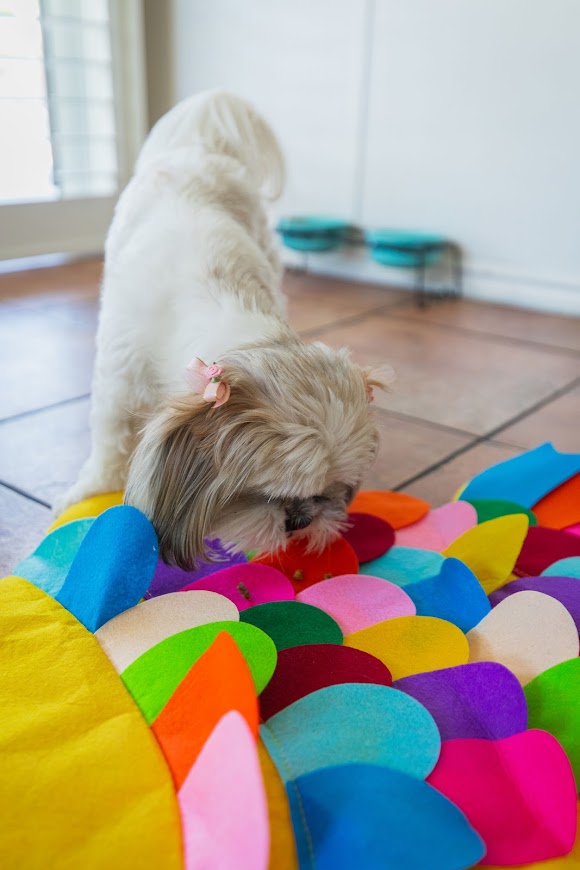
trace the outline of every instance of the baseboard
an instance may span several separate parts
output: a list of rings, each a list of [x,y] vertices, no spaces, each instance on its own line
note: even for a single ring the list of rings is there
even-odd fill
[[[516,271],[500,269],[487,264],[469,264],[464,270],[464,297],[472,299],[565,315],[580,316],[580,281],[575,282],[566,278],[528,275]],[[309,272],[350,280],[381,284],[412,290],[414,283],[414,273],[410,270],[383,267],[372,260],[364,249],[351,248],[335,252],[308,255],[306,259],[301,254],[286,249],[282,250],[283,263],[289,267],[306,267]],[[427,280],[428,289],[434,292],[449,288],[450,282],[442,272],[433,270]]]

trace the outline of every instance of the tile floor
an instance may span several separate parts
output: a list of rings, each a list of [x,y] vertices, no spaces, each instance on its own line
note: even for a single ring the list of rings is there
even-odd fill
[[[322,340],[335,346],[349,345],[360,362],[389,362],[399,378],[391,393],[377,396],[376,413],[382,436],[381,452],[366,486],[406,490],[437,505],[449,500],[461,484],[484,468],[549,439],[561,450],[580,451],[580,319],[553,316],[460,300],[438,301],[426,310],[416,309],[412,295],[405,291],[292,273],[285,280],[291,324],[308,340]],[[100,261],[90,260],[48,269],[0,275],[0,574],[8,571],[39,542],[50,520],[50,502],[72,481],[88,450],[88,400],[97,314]]]

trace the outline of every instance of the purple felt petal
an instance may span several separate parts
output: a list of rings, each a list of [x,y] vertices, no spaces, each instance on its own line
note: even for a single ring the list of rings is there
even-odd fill
[[[519,592],[528,590],[540,592],[550,596],[561,602],[571,615],[580,634],[580,579],[571,577],[559,576],[549,576],[545,575],[536,577],[525,577],[510,582],[494,592],[488,597],[493,608],[507,597]]]
[[[153,579],[144,598],[152,598],[167,593],[179,591],[190,584],[205,577],[232,565],[247,564],[247,558],[243,553],[231,554],[217,540],[207,542],[215,554],[216,561],[201,563],[196,570],[186,571],[174,566],[170,566],[159,560]]]
[[[349,513],[348,519],[349,527],[343,532],[343,536],[352,547],[360,563],[367,562],[378,558],[388,551],[393,545],[395,540],[395,532],[391,525],[381,518],[364,513]]]
[[[500,739],[524,731],[527,726],[527,707],[524,692],[516,677],[503,665],[493,662],[476,662],[430,672],[414,674],[395,681],[393,687],[412,696],[426,707],[435,720],[443,740],[466,738]]]

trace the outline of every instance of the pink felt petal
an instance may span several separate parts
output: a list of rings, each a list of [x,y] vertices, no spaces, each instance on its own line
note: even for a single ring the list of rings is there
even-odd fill
[[[347,574],[325,580],[309,587],[297,595],[297,600],[317,607],[323,610],[336,621],[345,635],[353,633],[388,619],[403,616],[414,615],[416,611],[415,605],[407,593],[394,583],[369,575]]]
[[[293,600],[295,596],[294,589],[289,579],[283,574],[270,566],[253,563],[247,563],[225,568],[194,582],[186,587],[182,592],[190,590],[204,590],[216,592],[232,601],[240,611],[256,605],[276,601]]]
[[[580,536],[580,523],[567,527],[565,530],[567,533],[572,534],[579,536]]]
[[[178,799],[182,822],[185,870],[200,870],[204,868],[218,868],[222,870],[263,870],[268,867],[269,849],[269,828],[266,798],[255,741],[245,720],[236,710],[224,715],[211,734],[178,793]]]
[[[419,521],[396,531],[395,546],[401,546],[419,548],[441,552],[465,532],[477,525],[477,511],[470,503],[462,501],[456,501],[431,511]]]
[[[574,845],[577,824],[575,780],[566,754],[556,739],[545,731],[530,730],[500,740],[462,739],[443,742],[439,761],[426,781],[459,807],[487,844],[487,852],[483,864],[511,865],[544,860],[567,854]]]

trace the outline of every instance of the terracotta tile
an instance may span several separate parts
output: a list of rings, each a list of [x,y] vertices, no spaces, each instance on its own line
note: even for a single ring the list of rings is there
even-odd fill
[[[474,338],[471,334],[444,330],[433,324],[391,317],[384,314],[370,317],[348,327],[330,329],[309,337],[311,341],[317,338],[337,347],[350,346],[356,359],[362,363],[390,363],[396,372],[398,382],[390,395],[378,393],[377,402],[382,407],[407,414],[414,417],[476,434],[485,434],[572,381],[580,374],[580,358],[551,351],[544,352],[522,345],[508,346],[491,338]]]
[[[50,503],[74,481],[82,463],[88,454],[90,445],[88,417],[89,403],[88,399],[0,423],[0,479],[28,492],[37,497]]]
[[[400,312],[400,316],[412,318],[420,322],[438,324],[516,340],[521,340],[580,352],[580,318],[567,317],[468,300],[448,300],[431,305],[428,309],[410,308]]]
[[[491,466],[517,455],[522,452],[516,448],[487,441],[478,444],[469,450],[448,462],[414,483],[404,488],[405,492],[423,499],[429,502],[436,507],[451,501],[459,489],[476,475]]]
[[[93,364],[96,321],[95,308],[89,315],[85,310],[81,315],[74,310],[74,303],[62,303],[55,309],[42,306],[28,307],[15,303],[4,303],[0,308],[0,419],[85,394],[89,391]]]
[[[288,299],[288,318],[291,325],[300,332],[319,328],[343,319],[367,313],[380,308],[408,301],[408,295],[403,291],[376,285],[355,283],[311,274],[287,272],[284,281],[284,291]]]
[[[420,422],[404,420],[379,410],[375,414],[381,437],[379,452],[375,463],[363,485],[366,489],[391,489],[443,459],[450,453],[464,446],[470,440],[468,436]]]
[[[539,410],[513,425],[498,433],[495,440],[522,448],[529,449],[547,441],[551,441],[557,449],[566,452],[580,452],[580,386],[547,404]]]
[[[10,574],[19,562],[33,551],[43,538],[52,518],[50,510],[20,495],[13,492],[0,484],[0,577]]]

